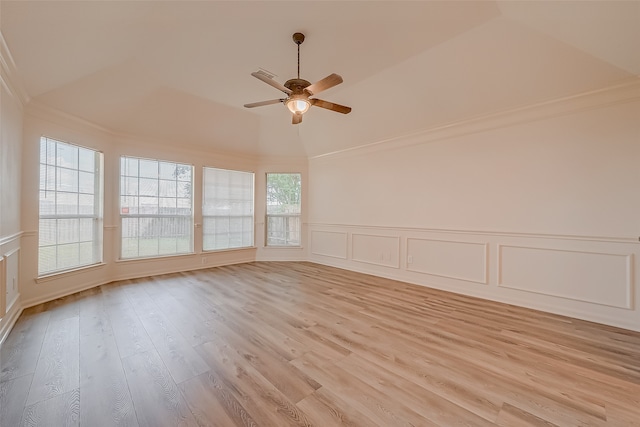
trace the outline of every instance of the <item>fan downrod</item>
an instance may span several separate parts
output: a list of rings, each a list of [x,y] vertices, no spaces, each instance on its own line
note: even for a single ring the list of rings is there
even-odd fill
[[[295,33],[294,33],[292,37],[295,44],[299,45],[303,43],[305,39],[305,38],[304,34],[297,32]]]

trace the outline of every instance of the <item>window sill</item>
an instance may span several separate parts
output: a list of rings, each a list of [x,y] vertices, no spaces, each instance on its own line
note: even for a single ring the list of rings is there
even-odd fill
[[[120,263],[141,262],[159,260],[161,261],[170,258],[177,258],[192,257],[197,254],[194,252],[190,252],[192,253],[173,254],[153,256],[146,257],[128,258],[122,258],[115,260],[116,263]]]
[[[35,279],[36,283],[42,283],[70,276],[87,272],[91,270],[103,267],[108,264],[102,262],[101,263],[93,264],[72,269],[68,270],[54,272],[39,276]]]
[[[258,248],[255,246],[249,246],[247,247],[228,248],[222,249],[204,250],[200,253],[203,254],[210,254],[221,253],[238,251],[249,250],[255,250]]]

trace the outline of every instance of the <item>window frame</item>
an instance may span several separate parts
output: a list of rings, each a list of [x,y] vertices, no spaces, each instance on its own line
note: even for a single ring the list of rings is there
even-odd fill
[[[119,156],[118,193],[118,211],[120,235],[119,242],[120,247],[118,261],[130,261],[192,255],[195,254],[194,242],[195,238],[195,225],[194,210],[195,199],[194,195],[195,167],[193,164],[182,163],[174,161],[134,156],[123,154]],[[153,179],[157,181],[159,186],[160,181],[167,180],[160,178],[160,171],[157,178],[148,178],[140,175],[140,161],[149,161],[158,163],[158,167],[162,164],[172,164],[178,166],[186,166],[190,168],[191,174],[191,181],[180,181],[176,175],[176,182],[189,182],[191,187],[190,192],[190,215],[177,215],[162,213],[151,214],[147,213],[123,214],[123,197],[152,197],[159,200],[163,197],[159,195],[153,196],[141,196],[139,190],[137,195],[123,194],[122,182],[123,178],[138,178],[138,186],[140,178],[147,179]],[[188,218],[189,224],[188,229],[190,230],[188,250],[184,252],[164,253],[160,253],[160,249],[158,246],[158,253],[154,255],[140,255],[140,246],[138,242],[137,256],[123,257],[124,247],[124,219],[149,219],[161,221],[165,219],[173,219],[175,218],[184,219]],[[134,159],[138,161],[138,169],[137,176],[124,174],[123,164],[126,159]],[[176,192],[176,197],[168,197],[176,199],[176,210],[177,208],[177,199],[185,199],[185,197],[178,197]],[[157,236],[159,245],[161,236]],[[137,238],[139,241],[140,237],[138,234]]]
[[[103,264],[104,258],[104,153],[96,149],[50,137],[41,134],[40,140],[38,170],[39,174],[38,197],[38,245],[37,278],[49,277]],[[59,253],[60,247],[70,245],[78,245],[78,260],[81,259],[81,243],[91,243],[92,258],[90,262],[78,262],[77,264],[60,267]],[[59,221],[72,220],[78,219],[77,240],[63,243],[59,243],[60,235]],[[70,147],[76,150],[76,167],[60,166],[58,159],[59,144]],[[58,201],[60,194],[77,196],[76,209],[78,213],[57,213],[60,205]],[[56,268],[42,271],[41,249],[55,247],[55,260]],[[77,173],[75,191],[63,190],[59,188],[60,182],[60,177],[64,171]],[[43,245],[43,232],[42,221],[53,221],[57,223],[51,232],[55,243]],[[47,193],[51,192],[54,196],[54,213],[42,213],[43,201],[41,197],[42,192]],[[81,173],[85,174],[90,173],[93,179],[92,194],[81,190]],[[80,220],[91,219],[91,240],[80,240],[82,232]],[[81,195],[93,197],[92,205],[93,213],[80,213],[81,208],[80,199]],[[92,171],[81,168],[81,150],[92,152]],[[54,144],[55,150],[55,164],[48,163],[49,156],[48,151],[50,142]],[[49,167],[53,168],[53,188],[49,188],[48,177],[48,171]],[[42,153],[43,143],[47,152]],[[45,177],[42,176],[44,166]]]
[[[303,189],[301,172],[267,172],[265,176],[265,208],[264,247],[271,248],[302,248],[302,193]],[[299,200],[298,207],[299,212],[296,214],[269,214],[269,175],[299,175]],[[276,218],[285,218],[287,227],[291,218],[297,218],[298,222],[297,231],[299,236],[297,244],[287,244],[286,242],[291,240],[285,235],[284,238],[285,244],[269,244],[269,231],[270,217]]]
[[[202,239],[202,252],[207,253],[221,251],[237,250],[253,248],[255,247],[255,172],[249,171],[203,166],[202,169],[202,201],[201,205],[202,225],[201,229]],[[248,218],[248,215],[205,215],[205,206],[207,201],[206,197],[206,170],[208,169],[214,171],[220,171],[236,173],[249,174],[251,175],[251,212],[250,216],[251,230],[251,244],[244,246],[230,246],[223,248],[219,248],[209,249],[205,248],[205,222],[206,218]]]

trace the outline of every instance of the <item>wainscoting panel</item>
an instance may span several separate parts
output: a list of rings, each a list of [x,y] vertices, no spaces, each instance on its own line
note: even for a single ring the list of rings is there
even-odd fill
[[[0,237],[0,345],[2,344],[22,310],[20,295],[20,257],[21,239],[22,233],[16,233],[6,237]]]
[[[552,296],[627,309],[632,309],[632,254],[603,253],[545,248],[500,245],[498,249],[498,282],[499,286]]]
[[[427,239],[407,238],[407,270],[422,273],[484,284],[488,284],[488,243],[476,243]]]
[[[352,259],[355,261],[387,267],[400,268],[400,263],[399,255],[400,249],[400,238],[395,236],[388,236],[365,234],[354,234],[351,235],[352,241]]]
[[[343,259],[347,259],[347,249],[348,235],[346,232],[326,231],[319,230],[311,232],[311,254]]]
[[[17,248],[5,254],[6,263],[5,268],[5,278],[6,298],[5,302],[7,312],[11,309],[12,305],[16,303],[19,293],[19,259],[20,249]]]

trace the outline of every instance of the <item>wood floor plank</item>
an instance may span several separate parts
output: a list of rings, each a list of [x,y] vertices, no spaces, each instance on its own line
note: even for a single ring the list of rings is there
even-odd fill
[[[161,427],[165,425],[280,426],[396,426],[555,426],[623,427],[640,425],[640,333],[518,307],[305,262],[258,262],[116,282],[25,310],[0,350],[0,424],[19,425],[132,425]]]
[[[306,413],[308,418],[313,425],[318,426],[336,426],[359,427],[367,427],[375,425],[374,421],[359,412],[350,404],[345,402],[340,398],[325,388],[322,387],[296,404],[297,406]]]
[[[80,388],[82,397],[80,403],[80,424],[84,426],[100,427],[115,426],[138,426],[135,412],[116,343],[111,330],[102,330],[102,323],[97,322],[92,334],[87,328],[80,337]],[[81,322],[82,320],[83,310],[81,310]]]
[[[139,425],[145,427],[196,426],[196,421],[160,357],[155,351],[148,351],[132,355],[122,360],[127,380],[134,404]]]
[[[437,427],[437,424],[423,417],[410,408],[361,381],[357,377],[333,364],[326,364],[324,359],[312,352],[310,352],[290,363],[307,373],[320,383],[322,387],[329,390],[357,410],[373,420],[377,426],[412,426]]]
[[[134,310],[127,301],[126,305],[108,306],[108,310],[109,318],[115,338],[117,343],[121,358],[125,358],[137,353],[149,351],[154,349],[153,345],[146,331]]]
[[[80,298],[79,313],[79,320],[80,334],[83,335],[102,333],[111,334],[112,330],[106,306],[106,301],[100,287],[96,287],[79,293]]]
[[[39,310],[27,309],[22,314],[16,323],[13,329],[5,341],[0,347],[0,382],[11,380],[21,376],[34,373],[50,317],[50,313]]]
[[[496,423],[498,426],[505,427],[559,427],[555,424],[547,421],[507,403],[505,403],[499,413]]]
[[[21,425],[23,427],[74,427],[79,426],[79,408],[80,394],[77,388],[66,393],[57,395],[49,399],[41,401],[25,408]]]
[[[444,397],[426,389],[403,377],[395,374],[381,366],[354,354],[349,355],[335,364],[382,393],[393,397],[398,401],[402,402],[427,419],[439,425],[450,426],[463,426],[472,425],[477,427],[494,425],[493,423],[454,403]]]
[[[0,426],[18,426],[21,421],[25,404],[30,388],[33,375],[25,375],[14,379],[0,383]]]
[[[208,371],[208,366],[186,340],[161,312],[157,312],[140,318],[143,325],[156,349],[172,376],[175,382],[179,383],[193,377]]]
[[[210,371],[182,383],[178,385],[182,393],[197,421],[199,426],[223,427],[230,426],[248,426],[254,427],[259,426],[252,418],[215,373]]]
[[[241,357],[250,363],[252,367],[274,385],[291,401],[295,403],[310,394],[320,386],[319,384],[296,368],[288,365],[288,360],[280,357],[274,352],[267,348],[262,348],[226,326],[221,324],[217,326],[217,333],[221,341],[228,343],[230,348]]]
[[[79,389],[79,317],[65,317],[63,319],[50,321],[43,342],[26,405],[29,406],[47,399]]]
[[[59,298],[44,304],[44,309],[51,314],[51,320],[62,320],[67,318],[76,317],[79,315],[79,293]]]
[[[208,342],[197,348],[209,364],[213,373],[218,376],[234,396],[251,415],[262,424],[268,425],[306,427],[311,426],[306,417],[285,394],[291,388],[274,385],[258,371],[253,365],[234,349],[220,339],[215,342]]]

